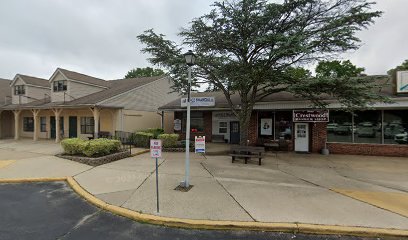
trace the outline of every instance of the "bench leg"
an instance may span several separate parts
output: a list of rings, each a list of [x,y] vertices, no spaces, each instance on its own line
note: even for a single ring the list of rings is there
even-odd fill
[[[232,164],[234,162],[235,158],[236,157],[232,156]]]
[[[259,165],[261,165],[261,158],[259,158]]]
[[[249,158],[245,157],[245,164],[247,164],[248,159]]]

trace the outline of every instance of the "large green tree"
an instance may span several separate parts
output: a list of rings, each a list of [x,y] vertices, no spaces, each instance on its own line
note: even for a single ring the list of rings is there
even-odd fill
[[[336,78],[336,77],[340,78],[345,77],[356,77],[364,75],[363,73],[365,69],[363,68],[358,67],[353,64],[348,60],[344,61],[335,60],[331,61],[323,61],[319,62],[315,70],[317,78],[318,77],[332,77]]]
[[[131,78],[146,77],[150,77],[164,75],[164,71],[160,69],[154,69],[150,67],[146,67],[144,68],[137,68],[129,70],[125,76],[125,78]]]
[[[174,89],[185,93],[187,68],[182,53],[190,48],[196,52],[197,58],[193,73],[195,86],[206,82],[223,92],[233,113],[238,117],[241,127],[241,144],[246,144],[248,137],[248,128],[254,104],[270,95],[284,91],[309,100],[315,107],[323,107],[327,104],[324,100],[327,95],[335,98],[346,107],[363,106],[380,98],[373,90],[376,87],[373,80],[369,85],[369,79],[355,78],[313,77],[298,68],[336,55],[348,51],[358,49],[360,40],[355,33],[371,25],[375,19],[383,13],[371,10],[373,3],[362,0],[285,0],[281,3],[275,3],[265,0],[227,0],[214,3],[211,12],[195,19],[178,34],[183,40],[181,46],[150,29],[137,37],[145,46],[142,51],[151,55],[149,61],[153,64],[167,69],[171,77],[175,80]],[[234,104],[230,98],[237,93],[240,98],[240,104]]]

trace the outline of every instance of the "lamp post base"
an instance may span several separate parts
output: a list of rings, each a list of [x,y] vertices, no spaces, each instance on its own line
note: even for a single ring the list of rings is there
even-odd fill
[[[192,190],[193,185],[190,184],[187,188],[185,182],[186,181],[181,181],[179,186],[178,186],[173,190],[177,190],[183,192],[188,192],[191,188]]]

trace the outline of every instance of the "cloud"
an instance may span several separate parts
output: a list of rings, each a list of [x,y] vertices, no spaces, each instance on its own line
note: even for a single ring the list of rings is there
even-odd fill
[[[119,1],[109,0],[66,1],[62,0],[2,0],[0,4],[0,77],[12,79],[17,73],[27,74],[41,77],[48,78],[58,66],[81,72],[97,77],[109,79],[122,78],[130,68],[149,66],[147,60],[148,56],[140,53],[141,46],[135,37],[146,29],[153,28],[157,31],[166,35],[173,40],[178,40],[176,33],[194,18],[209,12],[211,2],[207,0],[196,0],[192,1],[184,0],[123,0]],[[390,68],[397,65],[407,58],[407,37],[406,24],[408,17],[404,12],[408,5],[408,0],[380,0],[377,7],[385,11],[385,15],[367,30],[359,34],[364,44],[357,52],[343,56],[351,59],[353,63],[366,68],[368,74],[383,74]]]

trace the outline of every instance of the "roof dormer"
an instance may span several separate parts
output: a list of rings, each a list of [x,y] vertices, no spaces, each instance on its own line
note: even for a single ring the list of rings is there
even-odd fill
[[[19,74],[17,74],[14,78],[12,82],[10,83],[12,100],[12,104],[24,104],[32,102],[38,100],[43,100],[48,94],[49,96],[50,89],[48,81],[45,79],[30,76]]]

